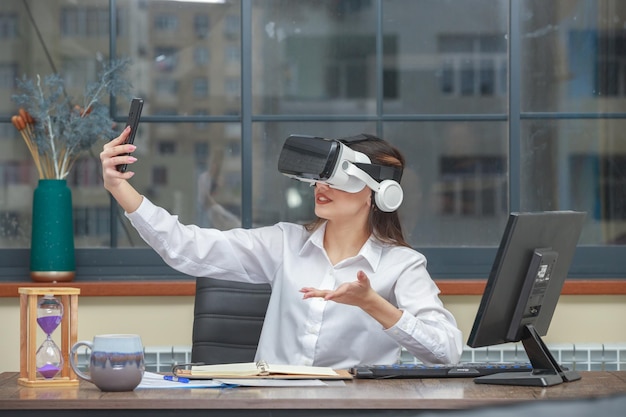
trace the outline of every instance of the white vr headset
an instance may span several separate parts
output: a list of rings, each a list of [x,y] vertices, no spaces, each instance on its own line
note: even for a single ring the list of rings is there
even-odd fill
[[[279,156],[278,167],[279,172],[291,178],[314,184],[318,182],[327,184],[333,188],[352,193],[359,192],[366,186],[374,191],[376,207],[385,212],[393,212],[401,205],[403,198],[403,192],[399,183],[402,175],[402,169],[390,166],[372,164],[370,160],[365,154],[353,150],[344,144],[368,140],[380,140],[372,136],[360,135],[339,140],[300,135],[291,135],[286,140]]]

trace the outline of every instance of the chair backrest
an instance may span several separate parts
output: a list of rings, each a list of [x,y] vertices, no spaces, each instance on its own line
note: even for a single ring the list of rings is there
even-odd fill
[[[196,287],[192,341],[192,362],[210,364],[242,362],[253,362],[265,315],[271,290],[269,285],[235,282],[202,277],[196,279]]]

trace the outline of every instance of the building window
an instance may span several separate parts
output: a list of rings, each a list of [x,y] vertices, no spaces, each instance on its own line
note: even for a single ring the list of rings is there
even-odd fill
[[[155,92],[157,95],[172,96],[176,96],[179,91],[179,81],[175,79],[165,78],[160,78],[155,80]]]
[[[89,58],[73,57],[71,58],[67,58],[62,61],[63,77],[66,87],[75,89],[78,91],[82,91],[88,83],[95,82],[97,70],[98,72],[96,59]]]
[[[603,219],[607,221],[626,221],[626,155],[622,154],[614,154],[612,155],[575,155],[571,157],[571,161],[572,167],[570,176],[572,183],[578,185],[577,181],[584,176],[594,179],[600,185],[596,190],[596,195],[592,195],[586,196],[591,203],[598,202],[598,212],[594,213],[594,217]],[[621,240],[625,240],[622,244],[626,243],[626,234]],[[591,187],[585,187],[586,190]]]
[[[205,77],[197,77],[193,79],[193,96],[197,98],[204,98],[208,97],[209,93],[209,80]]]
[[[207,142],[196,142],[194,145],[194,157],[197,165],[206,170],[206,165],[209,158],[210,152],[210,144]]]
[[[239,64],[240,62],[240,50],[239,46],[233,45],[227,45],[224,50],[225,60],[228,64]]]
[[[225,94],[226,96],[231,98],[235,98],[240,96],[240,82],[239,78],[230,78],[225,80],[224,89],[225,87]]]
[[[588,30],[586,31],[572,31],[569,35],[569,66],[571,70],[570,93],[574,96],[594,96],[599,98],[610,97],[626,97],[626,35],[623,31],[606,33],[596,30]],[[596,59],[587,59],[590,55]]]
[[[154,166],[152,170],[152,184],[158,186],[166,186],[168,183],[168,177],[167,175],[168,171],[167,167],[163,166]]]
[[[439,35],[437,44],[441,59],[439,75],[440,81],[440,91],[445,95],[468,96],[505,96],[507,89],[507,42],[504,34],[484,35],[468,34],[464,35]]]
[[[156,47],[155,50],[155,57],[154,61],[157,70],[163,72],[170,72],[176,69],[178,62],[178,51],[176,48],[162,47]]]
[[[16,84],[17,74],[17,63],[0,63],[0,89],[9,90],[15,89]]]
[[[364,98],[368,97],[367,81],[368,77],[367,68],[365,64],[365,57],[362,59],[355,59],[350,61],[345,59],[329,62],[326,71],[326,90],[330,97],[335,98]]]
[[[155,30],[160,31],[177,31],[179,26],[178,21],[178,16],[170,14],[157,14],[154,19],[154,24]]]
[[[506,161],[504,157],[492,156],[480,156],[458,157],[442,156],[440,160],[440,177],[436,186],[439,199],[440,214],[450,216],[501,216],[507,212],[507,182]]]
[[[110,229],[110,211],[109,207],[75,207],[73,211],[74,231],[76,237],[108,237]]]
[[[19,21],[17,13],[9,12],[0,13],[0,39],[13,39],[17,38],[19,32],[18,27],[18,21]]]
[[[0,186],[5,187],[12,185],[27,184],[32,182],[35,176],[32,170],[32,164],[27,161],[0,161]]]
[[[70,172],[67,180],[69,185],[76,187],[101,187],[102,183],[102,167],[98,158],[82,157],[75,162],[74,166]]]
[[[91,7],[78,6],[74,7],[64,7],[61,12],[61,35],[67,37],[100,37],[109,35],[109,13],[107,7]]]
[[[171,155],[176,153],[176,143],[173,141],[160,141],[158,144],[158,151],[160,155]]]
[[[228,38],[238,37],[240,30],[240,17],[233,15],[227,15],[224,19],[224,35]]]
[[[338,36],[331,36],[293,36],[285,39],[287,55],[284,70],[284,93],[291,99],[313,98],[336,99],[364,99],[373,97],[376,93],[376,69],[373,64],[376,60],[376,37],[364,35]],[[397,55],[397,36],[386,34],[383,38],[383,48],[385,67],[383,74],[384,99],[393,99],[398,97]],[[313,78],[304,74],[311,74],[310,56],[302,51],[326,51],[323,58],[318,60],[322,76]]]
[[[210,57],[209,48],[204,46],[196,46],[193,50],[193,55],[194,63],[198,66],[204,66],[208,64],[210,59]]]
[[[197,37],[202,38],[206,38],[208,35],[210,29],[209,24],[209,16],[205,14],[195,14],[194,17],[194,31]]]

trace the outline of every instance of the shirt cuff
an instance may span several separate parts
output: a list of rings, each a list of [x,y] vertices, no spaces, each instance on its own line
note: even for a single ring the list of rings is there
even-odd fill
[[[144,196],[142,196],[142,201],[139,206],[135,211],[131,213],[125,212],[124,214],[127,218],[131,220],[139,218],[148,219],[153,215],[157,208],[151,201]]]
[[[415,323],[414,317],[410,314],[404,310],[402,310],[402,315],[398,321],[391,327],[386,330],[395,340],[402,340],[406,338],[406,335],[410,335],[412,334]]]

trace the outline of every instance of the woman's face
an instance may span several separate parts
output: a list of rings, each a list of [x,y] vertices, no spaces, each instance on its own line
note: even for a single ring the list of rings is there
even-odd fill
[[[371,205],[371,190],[367,187],[356,193],[350,193],[332,188],[323,183],[315,183],[315,214],[320,218],[332,221],[353,221],[361,217],[366,221],[368,217]]]

